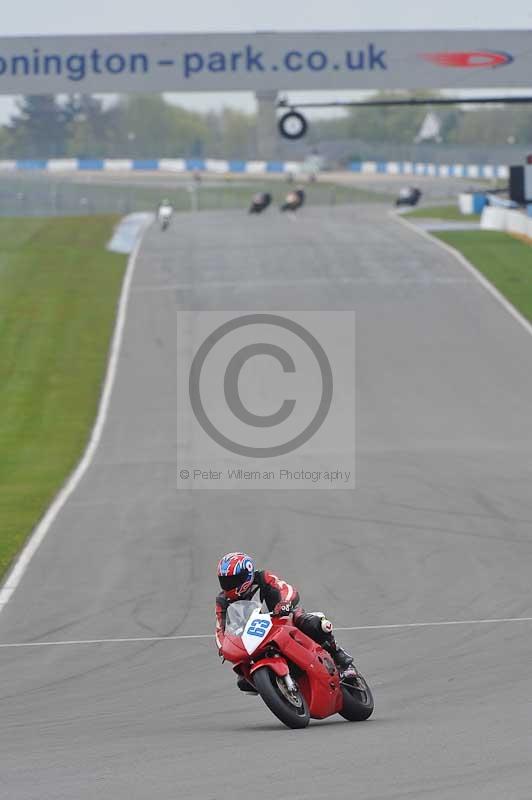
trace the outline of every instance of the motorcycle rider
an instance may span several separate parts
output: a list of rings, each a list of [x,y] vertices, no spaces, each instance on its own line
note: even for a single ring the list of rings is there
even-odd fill
[[[297,589],[267,570],[256,570],[253,558],[242,552],[234,552],[223,555],[218,564],[217,572],[221,590],[216,599],[216,641],[220,657],[224,634],[226,615],[229,605],[239,600],[250,600],[258,591],[260,599],[274,615],[285,616],[292,614],[294,625],[329,652],[337,666],[342,679],[350,679],[358,675],[351,656],[337,644],[334,636],[332,623],[320,612],[306,612],[300,605],[300,597]],[[254,687],[241,676],[237,680],[238,687],[245,692],[256,693]]]
[[[165,198],[158,204],[156,212],[157,219],[160,224],[168,224],[173,213],[173,206],[167,198]]]

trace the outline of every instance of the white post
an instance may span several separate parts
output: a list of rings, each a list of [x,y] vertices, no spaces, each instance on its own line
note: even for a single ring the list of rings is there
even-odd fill
[[[280,149],[280,135],[277,128],[276,105],[278,92],[270,90],[268,91],[259,91],[255,92],[257,104],[257,137],[256,141],[257,149],[257,158],[265,160],[274,160],[279,157]]]

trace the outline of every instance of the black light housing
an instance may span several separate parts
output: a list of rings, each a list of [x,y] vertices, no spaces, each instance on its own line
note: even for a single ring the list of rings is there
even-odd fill
[[[306,118],[300,113],[292,109],[283,115],[279,120],[278,125],[281,135],[285,138],[292,140],[296,140],[301,138],[307,133],[308,125]]]

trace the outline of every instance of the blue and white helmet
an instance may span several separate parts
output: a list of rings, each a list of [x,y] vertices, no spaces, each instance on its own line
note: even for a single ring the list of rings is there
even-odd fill
[[[231,601],[244,598],[253,586],[255,571],[255,565],[253,559],[248,554],[241,552],[233,552],[225,555],[219,560],[217,571],[219,582],[226,598]]]

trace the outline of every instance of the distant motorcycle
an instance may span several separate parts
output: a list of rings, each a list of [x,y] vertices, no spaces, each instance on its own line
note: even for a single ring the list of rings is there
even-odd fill
[[[272,202],[272,195],[267,192],[259,192],[254,195],[251,202],[248,213],[253,214],[258,214],[265,210]]]
[[[302,207],[305,201],[305,192],[301,189],[295,189],[297,190],[290,191],[287,195],[284,202],[279,209],[282,211],[295,211]]]
[[[169,204],[161,204],[158,208],[157,217],[161,230],[164,231],[168,228],[173,214],[173,207]]]
[[[417,205],[422,195],[422,191],[415,187],[405,187],[400,189],[398,197],[395,202],[396,207],[404,205],[413,206]]]
[[[342,681],[337,668],[328,652],[293,625],[292,616],[278,617],[262,612],[260,603],[256,601],[237,601],[228,606],[225,631],[221,655],[233,664],[233,670],[251,684],[274,715],[289,728],[305,728],[311,718],[322,719],[338,713],[349,721],[362,721],[370,717],[374,708],[372,693],[363,676],[357,672],[354,677]]]

